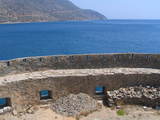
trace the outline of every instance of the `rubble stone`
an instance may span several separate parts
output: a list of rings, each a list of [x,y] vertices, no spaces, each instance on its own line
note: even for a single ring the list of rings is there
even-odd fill
[[[83,113],[83,114],[88,113],[93,111],[98,110],[99,106],[96,100],[95,100],[89,96],[85,94],[81,93],[76,95],[72,94],[68,95],[70,96],[63,97],[57,100],[53,105],[53,110],[58,113],[66,116],[75,116],[79,115]]]
[[[18,115],[18,112],[15,110],[13,110],[12,113],[15,117],[16,116]]]
[[[9,107],[5,107],[2,109],[0,109],[0,114],[5,114],[3,113],[11,112],[12,111],[12,107],[8,106]]]
[[[106,93],[107,98],[107,102],[109,106],[113,106],[118,104],[119,103],[134,104],[143,105],[151,107],[154,107],[160,105],[160,88],[156,88],[148,86],[146,87],[139,86],[138,88],[137,86],[135,87],[121,88],[117,90],[111,91],[107,91],[107,95]]]

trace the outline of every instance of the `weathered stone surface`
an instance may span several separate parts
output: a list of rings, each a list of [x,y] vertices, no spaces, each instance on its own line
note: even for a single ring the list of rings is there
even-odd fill
[[[106,55],[86,55],[64,56],[58,56],[38,57],[17,59],[9,61],[0,62],[0,78],[2,78],[0,82],[0,98],[10,98],[12,107],[18,112],[27,110],[23,108],[28,105],[43,104],[47,103],[54,102],[61,97],[71,94],[86,93],[93,97],[95,96],[95,90],[96,86],[104,86],[108,90],[115,90],[123,87],[123,88],[141,85],[145,87],[149,85],[151,86],[158,87],[160,86],[160,76],[159,72],[160,64],[160,55],[146,54],[110,54]],[[52,100],[46,101],[40,100],[39,91],[48,90],[52,92]],[[102,68],[106,69],[107,68],[112,68],[113,66],[115,70],[109,72],[105,70],[103,72]],[[145,70],[139,71],[134,71],[135,68],[140,68]],[[126,69],[115,69],[121,67],[129,67]],[[58,70],[56,71],[62,70],[61,74],[55,72],[54,70]],[[53,70],[52,72],[45,72],[49,70]],[[100,69],[102,70],[91,70],[92,69]],[[110,103],[115,102],[111,99]],[[130,67],[133,70],[129,70]],[[156,69],[150,69],[154,67]],[[66,73],[70,71],[72,73]],[[84,70],[84,68],[89,70]],[[73,71],[72,69],[77,69]],[[81,70],[79,73],[79,68]],[[39,74],[34,74],[36,72]],[[17,77],[12,77],[15,75]],[[10,78],[6,77],[10,76]],[[17,76],[20,75],[20,77]]]
[[[40,79],[31,79],[23,80],[16,82],[11,82],[0,86],[0,98],[7,97],[11,99],[11,101],[12,107],[18,111],[23,111],[23,107],[25,107],[25,105],[31,105],[48,103],[53,102],[59,98],[70,94],[77,94],[81,92],[84,93],[88,94],[93,97],[95,96],[95,89],[97,85],[101,86],[105,86],[108,90],[113,90],[118,89],[124,87],[136,86],[141,85],[146,86],[150,85],[151,86],[160,86],[160,74],[131,74],[127,75],[123,74],[115,74],[113,75],[98,75],[94,76],[90,75],[86,76],[72,76],[60,77],[62,76],[56,77],[52,77]],[[40,100],[39,91],[41,91],[42,90],[50,90],[52,93],[52,100],[48,101],[44,101]]]
[[[12,111],[12,107],[8,107],[10,106],[6,107],[2,108],[4,109],[0,109],[0,114],[4,114],[8,112],[11,112]]]
[[[38,57],[24,58],[11,60],[9,61],[1,61],[0,64],[0,76],[2,76],[8,74],[21,73],[34,71],[38,71],[52,69],[81,69],[88,68],[86,69],[95,68],[108,68],[119,67],[138,68],[154,68],[159,69],[160,67],[160,55],[158,54],[102,54],[100,55],[79,55],[59,56],[54,56]]]
[[[15,117],[16,116],[18,115],[18,112],[15,110],[13,110],[12,113]]]
[[[81,114],[86,114],[92,112],[96,110],[98,110],[99,106],[96,100],[95,100],[89,96],[85,94],[81,93],[76,95],[72,94],[68,95],[70,96],[63,97],[57,100],[53,105],[53,110],[60,114],[67,116],[79,116]]]
[[[33,72],[22,73],[20,74],[8,75],[0,77],[0,85],[4,85],[11,82],[17,82],[19,81],[32,79],[34,80],[39,79],[52,78],[50,77],[56,78],[56,77],[79,76],[89,76],[108,75],[122,74],[126,75],[135,74],[147,74],[145,75],[152,74],[160,74],[160,69],[142,68],[104,68],[102,69],[69,69],[53,70],[49,70]]]
[[[130,104],[134,104],[143,105],[151,107],[155,107],[160,105],[160,88],[156,88],[148,86],[144,87],[140,86],[141,87],[135,87],[121,88],[117,90],[111,91],[107,91],[107,99],[109,106],[111,106],[116,105],[120,103]]]

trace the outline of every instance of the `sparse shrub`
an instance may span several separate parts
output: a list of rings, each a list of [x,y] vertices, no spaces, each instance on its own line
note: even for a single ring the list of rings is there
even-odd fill
[[[120,116],[124,116],[125,115],[125,111],[122,109],[121,109],[117,111],[117,115]]]

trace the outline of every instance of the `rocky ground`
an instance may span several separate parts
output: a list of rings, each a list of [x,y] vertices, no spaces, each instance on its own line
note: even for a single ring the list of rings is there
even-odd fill
[[[81,120],[160,120],[160,111],[153,110],[152,108],[149,108],[137,106],[123,106],[120,108],[121,110],[122,108],[125,114],[121,116],[117,114],[117,112],[119,109],[113,108],[102,107],[100,110],[93,112],[86,116],[82,116],[78,119]],[[56,113],[50,107],[44,106],[36,106],[37,110],[34,111],[34,113],[28,113],[21,115],[14,115],[10,113],[9,114],[1,115],[0,116],[0,120],[77,120],[77,118],[71,117],[66,117]]]
[[[31,113],[20,114],[16,113],[18,114],[14,113],[13,115],[13,113],[9,113],[4,115],[0,115],[0,120],[75,120],[74,118],[70,117],[65,117],[61,115],[57,114],[52,110],[51,110],[49,106],[45,106],[44,105],[40,106],[34,106],[35,111]]]
[[[160,109],[159,111],[151,108],[150,107],[130,105],[111,107],[105,107],[105,106],[100,103],[102,103],[101,101],[97,101],[85,94],[81,93],[80,94],[74,95],[72,94],[68,96],[60,98],[53,104],[32,106],[28,109],[22,113],[18,113],[14,110],[11,112],[6,113],[0,115],[0,120],[160,120]]]
[[[122,109],[124,111],[124,115],[118,115],[117,112],[118,111],[120,110],[115,108],[112,108],[114,109],[104,107],[99,111],[97,111],[93,113],[92,113],[86,117],[81,117],[80,120],[160,120],[160,112],[157,111],[152,109],[153,108],[149,108],[138,106],[122,106],[120,109]]]

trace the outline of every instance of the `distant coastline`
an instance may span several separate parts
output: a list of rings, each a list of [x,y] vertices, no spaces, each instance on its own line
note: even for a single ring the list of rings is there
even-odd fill
[[[40,1],[34,0],[12,0],[12,3],[10,0],[0,1],[0,2],[1,11],[2,11],[0,15],[0,23],[6,23],[4,24],[13,23],[20,23],[41,22],[60,21],[81,20],[105,20],[107,19],[105,16],[98,12],[93,10],[87,9],[82,9],[73,4],[71,1],[67,0],[56,1],[52,0],[43,0],[43,6]],[[2,12],[5,11],[7,12]]]
[[[4,22],[0,23],[0,25],[3,24],[1,25],[6,24],[21,24],[34,23],[51,23],[64,22],[86,22],[99,21],[106,21],[110,20],[106,18],[106,20],[69,20],[55,21],[43,21],[29,22]]]

